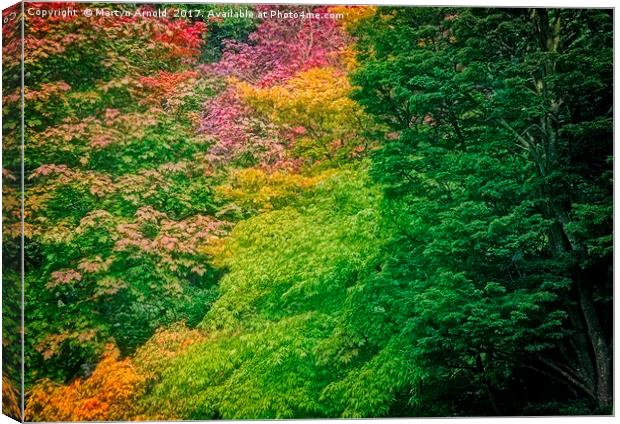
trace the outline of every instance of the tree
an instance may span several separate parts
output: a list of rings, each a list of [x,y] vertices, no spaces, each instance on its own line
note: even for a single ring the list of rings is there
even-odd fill
[[[509,389],[518,369],[528,368],[562,382],[567,393],[564,397],[590,398],[601,412],[611,407],[610,307],[611,281],[611,116],[611,21],[608,11],[457,9],[385,9],[358,29],[361,66],[352,79],[360,87],[355,96],[366,109],[392,128],[375,160],[375,176],[386,185],[386,213],[401,235],[393,249],[405,266],[394,266],[393,275],[414,281],[415,298],[425,306],[411,314],[410,335],[417,339],[415,356],[430,369],[453,370],[444,377],[464,372],[477,376],[473,381],[486,388],[488,400],[497,414],[506,413],[495,392]]]
[[[2,105],[2,248],[2,413],[18,420],[22,419],[20,388],[23,381],[21,372],[23,327],[21,319],[23,310],[21,299],[22,287],[21,276],[23,251],[21,245],[22,228],[25,233],[30,229],[26,226],[22,227],[21,194],[22,190],[21,171],[22,160],[21,131],[21,68],[21,24],[19,17],[21,4],[17,4],[2,10],[3,25],[2,30],[2,94],[3,98]]]
[[[25,54],[25,146],[25,232],[26,258],[25,292],[27,332],[25,352],[27,364],[26,387],[31,387],[38,379],[49,378],[58,384],[91,374],[107,343],[113,342],[124,356],[145,342],[159,326],[182,320],[194,325],[198,323],[216,295],[215,281],[218,277],[208,263],[208,258],[195,250],[225,234],[226,223],[208,216],[215,210],[201,158],[209,150],[204,138],[194,134],[203,99],[213,94],[213,79],[193,69],[202,45],[205,24],[184,19],[168,19],[134,14],[145,9],[119,5],[128,16],[53,15],[50,19],[28,15],[26,21]],[[80,12],[87,5],[53,4],[51,8],[73,7]],[[19,106],[19,93],[10,93],[8,101]]]

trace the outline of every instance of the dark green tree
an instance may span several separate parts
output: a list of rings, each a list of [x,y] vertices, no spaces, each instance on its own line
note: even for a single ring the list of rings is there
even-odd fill
[[[367,110],[391,128],[375,157],[374,174],[385,187],[384,213],[399,235],[386,250],[380,276],[393,284],[377,284],[373,290],[387,293],[399,284],[409,293],[410,302],[404,331],[412,347],[410,357],[427,370],[426,380],[435,386],[422,392],[444,399],[447,410],[427,411],[432,414],[483,413],[491,408],[497,414],[529,412],[576,412],[573,406],[584,404],[600,412],[609,412],[612,404],[611,336],[612,232],[612,16],[608,10],[385,8],[357,28],[360,67],[352,78],[358,87],[355,97]],[[555,393],[536,398],[540,380],[548,380]],[[440,387],[460,388],[459,396],[445,396]],[[532,388],[529,396],[514,395],[525,387]],[[539,404],[528,410],[527,402]]]

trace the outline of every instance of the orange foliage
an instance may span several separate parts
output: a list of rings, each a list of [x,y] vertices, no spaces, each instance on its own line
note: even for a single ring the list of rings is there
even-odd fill
[[[2,414],[18,419],[22,418],[21,417],[21,412],[19,396],[19,392],[16,387],[12,384],[11,380],[4,374],[2,377]]]
[[[34,421],[115,421],[141,419],[157,419],[155,415],[141,415],[139,398],[145,388],[147,380],[157,378],[159,373],[165,369],[166,363],[186,350],[189,346],[205,337],[200,331],[187,328],[184,323],[178,323],[166,328],[160,328],[131,358],[119,359],[120,354],[114,345],[108,344],[100,362],[88,378],[78,379],[67,385],[60,385],[47,379],[39,381],[29,393],[25,414],[27,420]]]
[[[189,70],[174,73],[174,72],[161,71],[153,76],[140,77],[141,84],[147,88],[152,94],[149,100],[159,100],[170,97],[182,84],[187,83],[191,84],[195,82],[199,75],[197,72]]]
[[[33,421],[95,421],[122,420],[127,419],[132,409],[136,396],[141,392],[145,378],[137,373],[135,368],[128,359],[119,360],[119,351],[112,345],[108,345],[101,361],[97,366],[91,376],[85,379],[78,379],[65,386],[59,385],[48,380],[42,380],[33,387],[29,394],[29,398],[25,413],[26,419]]]

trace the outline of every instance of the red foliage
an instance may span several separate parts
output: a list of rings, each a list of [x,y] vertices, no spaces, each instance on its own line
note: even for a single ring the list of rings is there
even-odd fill
[[[158,42],[170,45],[171,49],[171,55],[179,57],[192,57],[198,53],[202,43],[202,39],[206,26],[204,22],[198,21],[192,23],[186,20],[176,20],[162,19],[160,21],[163,27],[157,29],[154,35],[154,39]]]
[[[128,9],[121,4],[115,5],[101,5],[101,7],[125,13],[85,17],[82,12],[88,5],[77,3],[28,3],[28,9],[45,11],[47,15],[32,13],[26,13],[25,56],[26,61],[43,59],[53,55],[64,53],[69,46],[78,45],[84,52],[93,46],[112,43],[117,45],[127,38],[144,38],[142,52],[135,52],[140,55],[147,51],[156,52],[157,59],[168,59],[173,58],[184,59],[193,58],[199,54],[206,25],[202,22],[193,22],[183,19],[172,19],[155,16],[151,6],[143,6],[135,10]],[[59,13],[67,10],[77,11],[77,13]]]

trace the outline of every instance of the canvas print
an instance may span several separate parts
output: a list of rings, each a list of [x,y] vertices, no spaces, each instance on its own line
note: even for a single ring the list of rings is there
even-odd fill
[[[20,421],[83,421],[600,415],[613,415],[612,323],[613,303],[613,9],[231,4],[22,2],[3,10],[3,82],[2,259],[3,329],[2,412]]]

